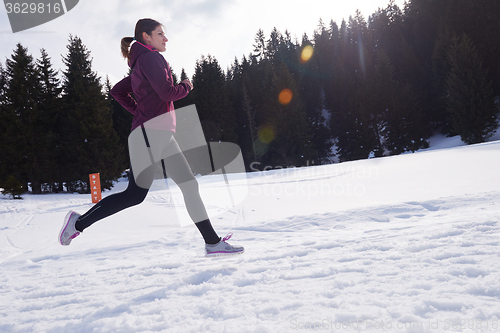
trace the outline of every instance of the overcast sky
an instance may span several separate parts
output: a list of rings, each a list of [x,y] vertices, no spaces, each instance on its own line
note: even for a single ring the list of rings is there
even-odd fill
[[[55,69],[65,70],[61,56],[67,54],[68,39],[70,34],[80,37],[91,53],[93,59],[92,68],[103,80],[107,74],[112,84],[120,80],[127,72],[128,68],[125,61],[120,54],[120,38],[133,35],[135,24],[139,18],[152,18],[164,24],[168,40],[167,49],[163,54],[178,75],[183,67],[190,78],[193,74],[196,62],[201,56],[210,54],[216,58],[225,71],[237,56],[240,61],[243,56],[252,53],[255,34],[260,27],[268,38],[273,26],[282,32],[287,30],[300,40],[304,32],[311,36],[321,18],[327,25],[332,19],[340,25],[343,18],[347,20],[358,8],[366,18],[380,7],[384,8],[389,4],[388,0],[255,0],[80,0],[76,7],[62,16],[42,25],[14,34],[11,29],[5,8],[0,8],[0,63],[5,67],[5,60],[11,56],[16,44],[20,42],[36,58],[40,58],[40,49],[44,47],[51,58]],[[404,0],[396,0],[396,4],[403,8]]]

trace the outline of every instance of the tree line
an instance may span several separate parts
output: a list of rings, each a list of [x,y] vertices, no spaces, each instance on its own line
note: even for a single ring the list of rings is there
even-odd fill
[[[127,116],[123,111],[117,116],[113,111],[114,104],[109,94],[110,86],[108,79],[103,86],[96,73],[91,70],[90,53],[78,37],[70,35],[67,55],[62,59],[67,68],[62,73],[62,81],[52,65],[50,58],[44,49],[41,50],[41,58],[35,60],[21,44],[17,44],[11,58],[6,60],[5,67],[0,65],[0,186],[8,193],[15,197],[30,188],[32,193],[75,192],[90,193],[89,174],[100,172],[103,188],[110,189],[113,181],[117,179],[125,169],[124,142],[118,133],[123,133],[123,127],[127,126],[122,119]]]
[[[207,141],[224,141],[236,143],[241,147],[247,169],[296,166],[331,163],[334,154],[341,161],[396,154],[428,147],[427,139],[438,130],[449,135],[459,135],[466,144],[484,142],[498,127],[500,83],[500,2],[487,0],[411,0],[401,9],[391,0],[386,8],[380,8],[366,19],[359,11],[339,25],[333,21],[325,24],[321,19],[312,37],[305,34],[299,40],[274,28],[267,38],[262,29],[256,33],[253,50],[223,71],[216,58],[209,55],[198,60],[192,80],[195,88],[185,99],[175,102],[176,108],[192,104],[196,105]],[[44,49],[36,61],[20,43],[0,71],[0,187],[9,188],[16,184],[25,190],[29,184],[34,193],[68,191],[88,192],[88,173],[100,172],[104,188],[108,188],[128,165],[127,139],[132,118],[109,94],[111,86],[108,79],[103,84],[91,68],[90,53],[79,38],[70,36],[67,54],[64,58],[65,70],[60,81]],[[180,75],[180,80],[187,78],[184,68]]]
[[[247,166],[254,160],[262,165],[280,167],[330,163],[333,153],[341,161],[367,158],[371,153],[376,156],[393,155],[428,147],[428,138],[437,131],[450,135],[459,135],[466,144],[485,142],[498,127],[500,81],[500,2],[488,0],[411,0],[401,9],[392,1],[365,19],[359,11],[339,25],[332,20],[326,25],[321,19],[312,37],[304,34],[300,41],[274,28],[267,38],[261,29],[255,34],[254,51],[233,63],[224,73],[214,56],[204,57],[197,62],[193,82],[196,88],[186,100],[179,101],[177,105],[196,103],[208,140],[224,140],[236,142],[242,147]],[[285,104],[279,97],[286,91],[292,99]]]

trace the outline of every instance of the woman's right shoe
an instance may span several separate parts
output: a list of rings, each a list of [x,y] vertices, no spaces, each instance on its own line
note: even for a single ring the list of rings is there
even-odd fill
[[[216,244],[206,244],[205,247],[206,253],[205,257],[216,257],[231,256],[240,254],[244,253],[244,247],[231,245],[225,241],[230,239],[233,233],[229,233],[221,240]]]

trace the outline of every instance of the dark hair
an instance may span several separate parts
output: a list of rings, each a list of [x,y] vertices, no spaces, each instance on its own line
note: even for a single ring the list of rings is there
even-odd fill
[[[125,37],[121,39],[121,52],[124,58],[128,60],[130,56],[129,51],[131,43],[135,40],[143,44],[146,44],[142,35],[144,31],[149,35],[151,35],[153,30],[155,30],[158,26],[163,25],[155,20],[147,18],[144,19],[140,19],[136,24],[135,28],[134,37]]]

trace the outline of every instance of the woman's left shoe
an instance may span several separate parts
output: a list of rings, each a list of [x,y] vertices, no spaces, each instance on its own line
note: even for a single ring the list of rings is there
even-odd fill
[[[212,244],[206,244],[205,247],[206,253],[205,257],[214,257],[231,256],[240,254],[244,253],[244,247],[240,246],[233,246],[226,242],[226,241],[230,239],[233,234],[229,233],[220,241],[216,244],[210,245]]]
[[[64,222],[59,235],[59,241],[61,245],[68,246],[74,238],[80,235],[80,232],[76,230],[75,226],[76,222],[81,215],[73,211],[69,211],[64,220]]]

